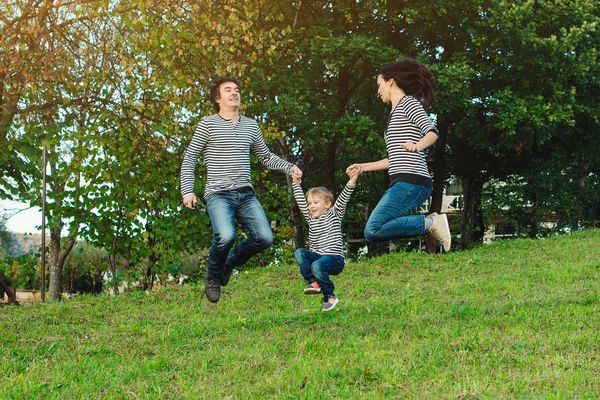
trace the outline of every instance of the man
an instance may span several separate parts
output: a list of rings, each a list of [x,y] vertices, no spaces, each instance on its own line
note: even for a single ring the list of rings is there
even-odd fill
[[[256,155],[261,163],[270,169],[280,171],[299,179],[303,175],[300,169],[270,152],[266,145],[260,129],[255,121],[239,114],[241,98],[241,85],[237,79],[229,77],[216,79],[209,95],[217,114],[202,118],[184,154],[181,169],[181,192],[185,206],[193,210],[197,204],[197,196],[193,193],[195,178],[195,165],[201,153],[206,167],[207,178],[204,194],[213,231],[214,239],[209,252],[205,290],[206,298],[211,302],[217,302],[220,297],[221,286],[227,285],[233,268],[244,264],[254,255],[269,247],[273,241],[273,234],[263,209],[256,197],[250,179],[250,150]],[[233,247],[236,237],[234,219],[238,220],[242,227],[249,232],[249,238]]]

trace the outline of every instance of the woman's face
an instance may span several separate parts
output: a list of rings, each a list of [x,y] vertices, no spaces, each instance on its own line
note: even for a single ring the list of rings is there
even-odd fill
[[[393,80],[391,79],[386,81],[380,74],[377,78],[378,91],[377,92],[381,99],[383,103],[389,103],[391,100],[391,90],[393,82]]]

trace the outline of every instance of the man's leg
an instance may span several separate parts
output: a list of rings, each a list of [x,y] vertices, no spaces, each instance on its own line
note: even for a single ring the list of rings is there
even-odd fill
[[[268,248],[273,242],[273,234],[268,220],[261,205],[253,192],[239,193],[239,204],[235,216],[244,229],[249,233],[249,237],[244,241],[235,246],[231,251],[227,260],[227,267],[231,269],[245,263],[254,255]]]
[[[210,302],[214,302],[218,301],[220,296],[220,280],[225,273],[225,263],[230,250],[236,238],[234,219],[236,203],[236,196],[229,194],[216,193],[207,198],[207,208],[213,231],[214,239],[211,246],[208,259],[207,274],[206,295]]]

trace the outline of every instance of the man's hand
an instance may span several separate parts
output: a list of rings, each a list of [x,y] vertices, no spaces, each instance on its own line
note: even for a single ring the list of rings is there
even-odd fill
[[[183,202],[184,206],[190,209],[195,209],[195,208],[197,205],[197,199],[195,194],[191,193],[192,194],[188,194],[183,197]]]
[[[292,180],[301,180],[303,174],[301,170],[296,166],[293,166],[291,170],[291,174]]]

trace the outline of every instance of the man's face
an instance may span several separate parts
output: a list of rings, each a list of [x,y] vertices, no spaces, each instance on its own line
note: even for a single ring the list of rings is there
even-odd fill
[[[377,93],[380,97],[383,103],[388,103],[391,101],[391,88],[390,81],[386,81],[380,74],[377,79],[378,90]]]
[[[219,97],[216,101],[219,105],[222,110],[223,107],[238,108],[240,105],[241,97],[239,87],[233,82],[225,82],[220,85],[219,90]]]

